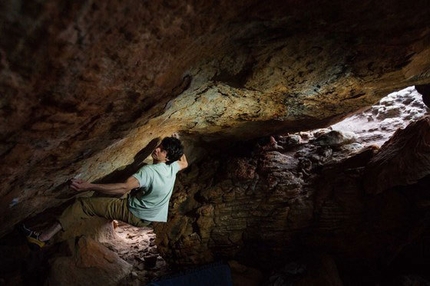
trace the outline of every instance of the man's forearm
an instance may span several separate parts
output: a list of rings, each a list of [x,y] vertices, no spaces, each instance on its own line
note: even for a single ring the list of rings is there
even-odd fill
[[[130,191],[126,184],[122,183],[116,183],[112,184],[90,184],[90,189],[98,192],[101,193],[109,195],[122,195]]]
[[[96,184],[92,183],[79,179],[72,179],[71,184],[71,188],[79,192],[93,190],[104,194],[113,195],[122,195],[130,191],[135,188],[139,188],[139,182],[134,176],[127,178],[126,182],[122,183],[100,184]]]
[[[186,168],[188,166],[188,162],[185,154],[184,153],[178,161],[178,165],[179,164],[181,170]]]

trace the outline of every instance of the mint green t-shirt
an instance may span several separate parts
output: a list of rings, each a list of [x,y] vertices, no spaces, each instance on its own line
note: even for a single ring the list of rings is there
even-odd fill
[[[131,213],[140,218],[148,221],[161,222],[166,222],[167,218],[170,198],[172,194],[177,173],[180,169],[179,163],[176,161],[169,165],[161,163],[143,166],[138,172],[133,175],[139,182],[140,186],[139,190],[132,196],[129,196],[128,201],[128,206]]]

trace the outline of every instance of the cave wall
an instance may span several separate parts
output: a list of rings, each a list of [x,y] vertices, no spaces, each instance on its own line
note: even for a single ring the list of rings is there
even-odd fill
[[[428,232],[428,195],[429,167],[425,167],[429,153],[429,116],[412,123],[404,129],[400,129],[380,149],[375,145],[364,146],[339,131],[323,130],[286,135],[243,145],[222,157],[210,157],[199,163],[194,164],[187,172],[182,173],[172,198],[169,219],[166,224],[155,224],[156,239],[159,251],[172,265],[188,266],[222,260],[236,260],[245,265],[259,269],[268,274],[293,262],[305,263],[307,267],[323,256],[327,256],[339,271],[333,269],[326,274],[333,279],[341,275],[344,285],[371,285],[383,277],[394,280],[402,274],[424,275],[430,262],[428,258],[428,245],[425,236]],[[313,275],[308,272],[299,276],[308,278]],[[412,251],[405,249],[414,245],[419,248]],[[391,183],[382,185],[389,176]]]

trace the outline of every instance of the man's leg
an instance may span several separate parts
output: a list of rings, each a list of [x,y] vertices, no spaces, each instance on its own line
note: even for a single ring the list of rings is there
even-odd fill
[[[134,226],[141,227],[149,225],[151,222],[142,220],[131,213],[128,208],[128,201],[126,196],[121,198],[107,198],[103,197],[91,198],[86,198],[81,200],[82,205],[82,209],[86,216],[97,216],[112,220],[119,220],[127,223]],[[64,221],[60,218],[59,220],[63,227],[63,229],[68,222]]]
[[[42,231],[39,236],[38,239],[44,242],[45,242],[51,239],[55,234],[59,232],[62,228],[61,224],[57,221],[55,223],[48,228]]]
[[[97,198],[80,198],[76,199],[74,203],[65,209],[61,215],[56,222],[46,229],[42,231],[38,237],[39,240],[44,242],[49,240],[57,233],[61,230],[65,230],[75,223],[77,219],[86,219],[91,217],[95,215],[105,217],[106,213],[100,210],[107,210],[110,201],[116,198],[107,198],[99,197]]]
[[[70,206],[64,210],[62,214],[55,223],[48,228],[42,231],[40,235],[38,235],[37,239],[43,242],[50,240],[53,236],[61,230],[66,230],[75,223],[77,219],[86,219],[94,216],[103,217],[112,220],[120,220],[122,221],[138,227],[148,226],[151,222],[142,220],[131,213],[128,209],[127,198],[92,197],[90,198],[79,198]]]
[[[81,198],[77,198],[75,202],[64,210],[62,214],[57,220],[57,221],[47,228],[42,231],[38,237],[38,239],[42,241],[46,241],[50,240],[53,236],[61,230],[67,229],[71,225],[73,224],[76,219],[85,218],[89,217],[87,216],[82,206]]]
[[[63,230],[67,230],[71,225],[75,223],[77,219],[86,219],[94,216],[101,217],[111,220],[119,220],[138,227],[146,226],[150,224],[150,222],[142,220],[134,215],[129,211],[127,197],[118,198],[104,197],[92,197],[88,198],[78,198],[75,203],[65,210],[58,220]]]

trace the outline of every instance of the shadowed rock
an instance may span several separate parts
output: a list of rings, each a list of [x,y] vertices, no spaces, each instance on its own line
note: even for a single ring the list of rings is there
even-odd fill
[[[425,117],[403,129],[399,129],[390,140],[385,143],[375,157],[369,163],[366,167],[366,172],[364,178],[364,184],[366,191],[371,194],[377,194],[396,186],[407,185],[415,183],[419,180],[430,174],[430,117]]]

